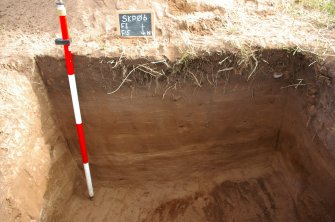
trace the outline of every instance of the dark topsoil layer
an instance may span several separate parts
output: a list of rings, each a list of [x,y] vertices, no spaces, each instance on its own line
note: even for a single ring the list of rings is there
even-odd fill
[[[334,125],[335,121],[333,77],[335,66],[329,61],[322,65],[303,55],[286,51],[270,50],[259,52],[249,59],[229,53],[219,53],[193,58],[187,55],[174,63],[141,59],[131,61],[117,58],[93,58],[82,56],[74,56],[77,82],[95,191],[95,199],[92,203],[86,199],[86,190],[81,174],[71,198],[48,217],[49,221],[335,221],[335,162],[334,158],[335,144]],[[68,84],[63,60],[45,56],[36,58],[41,75],[47,87],[50,100],[53,104],[60,129],[66,138],[71,152],[81,168],[81,163]]]

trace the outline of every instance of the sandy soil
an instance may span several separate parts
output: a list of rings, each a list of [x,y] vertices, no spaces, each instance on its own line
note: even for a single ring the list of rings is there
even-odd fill
[[[154,0],[138,1],[122,0],[94,0],[66,1],[73,52],[77,55],[76,68],[84,118],[96,190],[95,202],[87,201],[83,181],[75,132],[66,126],[74,123],[62,56],[62,49],[54,45],[54,39],[60,33],[54,2],[47,0],[14,1],[1,0],[0,8],[0,221],[110,220],[110,216],[117,221],[184,221],[189,219],[201,221],[239,220],[270,221],[332,221],[334,204],[333,190],[334,126],[335,121],[333,85],[334,69],[332,57],[335,51],[335,31],[332,18],[323,13],[290,6],[291,1],[273,0],[252,1]],[[156,39],[121,39],[116,33],[115,11],[121,9],[142,9],[153,8],[156,16]],[[126,74],[136,67],[136,71],[116,94],[109,94],[117,88]],[[271,52],[263,58],[258,55],[261,50],[291,48],[284,53]],[[149,74],[153,70],[167,73],[169,78],[153,79]],[[305,60],[299,53],[318,54],[317,60]],[[281,88],[298,82],[297,77],[309,86]],[[221,56],[237,54],[237,58],[207,57],[214,52]],[[278,75],[283,75],[279,82],[272,77]],[[158,63],[147,65],[149,59]],[[147,68],[137,66],[145,63]],[[252,78],[245,82],[250,73]]]
[[[172,60],[176,59],[185,51],[190,51],[195,53],[199,51],[214,51],[218,49],[235,49],[242,50],[246,48],[258,46],[264,48],[298,47],[300,49],[324,55],[335,54],[334,39],[335,34],[332,18],[316,11],[307,11],[301,8],[290,6],[291,0],[278,0],[246,1],[231,0],[227,1],[179,0],[164,1],[160,0],[132,1],[126,0],[81,0],[66,2],[68,14],[70,33],[73,40],[72,51],[79,54],[118,57],[122,52],[124,56],[136,58],[140,56],[161,57],[165,56]],[[58,21],[54,2],[45,0],[40,1],[34,0],[17,2],[8,0],[4,0],[0,2],[1,13],[0,27],[1,25],[0,47],[6,49],[1,52],[3,57],[15,57],[18,51],[31,55],[43,54],[60,55],[63,51],[58,47],[54,47],[53,40],[56,35],[60,36]],[[116,29],[115,11],[126,9],[154,9],[156,16],[156,39],[125,39],[119,38]]]

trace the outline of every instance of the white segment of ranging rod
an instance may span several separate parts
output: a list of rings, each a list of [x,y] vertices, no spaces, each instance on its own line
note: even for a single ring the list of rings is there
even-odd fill
[[[57,9],[59,17],[60,16],[66,16],[66,9],[64,5],[57,5]]]
[[[76,82],[74,73],[73,75],[68,75],[70,87],[71,94],[73,105],[73,106],[75,117],[76,124],[81,124],[82,122],[81,114],[80,109],[78,96]]]
[[[89,165],[89,163],[84,163],[83,166],[84,166],[84,170],[86,179],[87,186],[88,188],[89,196],[92,198],[94,195],[92,182],[91,177]]]

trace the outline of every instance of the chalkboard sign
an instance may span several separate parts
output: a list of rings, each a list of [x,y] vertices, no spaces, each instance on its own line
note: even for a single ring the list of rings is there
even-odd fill
[[[154,30],[154,17],[152,11],[118,11],[117,15],[118,19],[118,29],[121,36],[126,37],[153,37],[155,33]]]

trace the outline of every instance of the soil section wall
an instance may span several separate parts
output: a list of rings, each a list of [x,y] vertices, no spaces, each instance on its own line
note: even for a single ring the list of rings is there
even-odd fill
[[[325,131],[315,131],[322,115],[317,114],[320,98],[325,95],[317,78],[317,67],[301,55],[294,56],[284,51],[265,51],[258,55],[260,59],[255,73],[252,64],[243,65],[237,57],[225,55],[180,60],[173,64],[142,59],[129,61],[118,58],[89,58],[75,55],[78,88],[93,177],[96,189],[96,199],[94,205],[82,199],[85,194],[85,183],[80,183],[66,207],[70,210],[65,214],[52,217],[51,220],[83,220],[88,217],[93,221],[99,221],[113,217],[117,221],[220,221],[230,219],[240,220],[245,219],[271,221],[312,221],[317,218],[326,221],[332,221],[335,197],[331,194],[335,184],[333,172],[334,159],[329,146],[318,136]],[[55,108],[59,126],[67,140],[70,150],[78,165],[82,166],[74,126],[74,122],[66,74],[62,60],[49,57],[37,58],[43,79],[48,89],[49,97]],[[327,100],[327,105],[332,104],[332,100]],[[245,77],[252,74],[248,82]],[[304,84],[298,84],[301,78]]]

